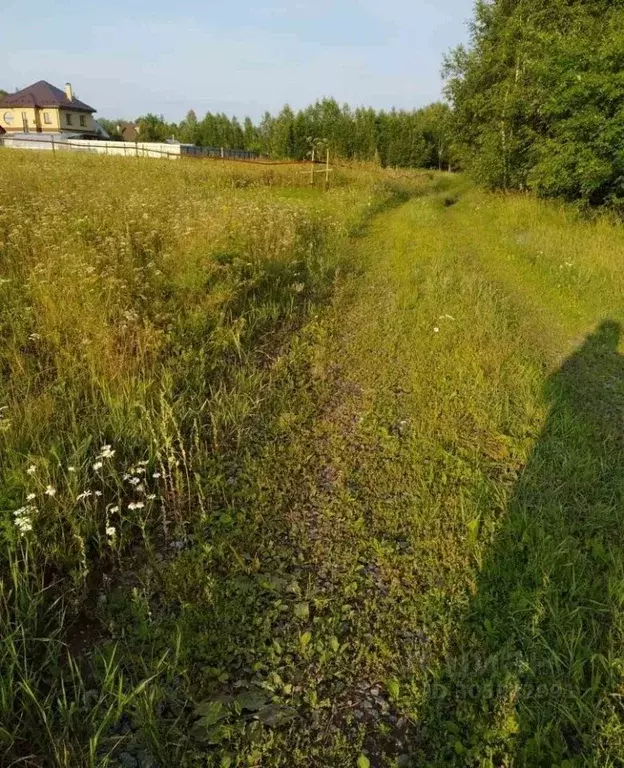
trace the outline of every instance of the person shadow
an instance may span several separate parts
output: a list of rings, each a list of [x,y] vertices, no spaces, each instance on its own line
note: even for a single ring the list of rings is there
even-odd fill
[[[483,558],[474,595],[453,646],[429,690],[423,711],[415,765],[523,767],[624,766],[624,357],[617,352],[622,329],[616,321],[604,321],[547,381],[549,416],[531,456],[522,471],[498,531]]]

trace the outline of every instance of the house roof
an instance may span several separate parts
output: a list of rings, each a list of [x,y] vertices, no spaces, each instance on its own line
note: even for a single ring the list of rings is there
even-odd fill
[[[27,87],[15,93],[9,94],[0,99],[0,108],[5,107],[62,107],[62,109],[94,113],[95,109],[76,98],[69,100],[64,91],[43,80]]]

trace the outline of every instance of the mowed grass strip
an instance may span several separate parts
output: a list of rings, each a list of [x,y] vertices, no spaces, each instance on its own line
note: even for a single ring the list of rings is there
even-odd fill
[[[620,700],[622,643],[622,436],[623,391],[621,345],[623,240],[619,227],[605,219],[582,221],[569,209],[546,205],[522,196],[495,197],[472,190],[454,210],[446,232],[465,235],[464,254],[477,258],[485,274],[511,296],[536,327],[532,342],[543,358],[542,391],[547,415],[508,500],[505,513],[491,542],[484,547],[475,592],[455,642],[456,650],[441,668],[426,718],[430,735],[439,729],[445,736],[427,737],[421,755],[433,764],[620,765],[624,754]]]
[[[279,429],[250,474],[253,504],[273,545],[268,561],[256,550],[261,582],[274,598],[268,620],[256,597],[236,634],[247,648],[255,648],[261,625],[272,650],[261,656],[257,687],[271,687],[276,700],[298,712],[294,724],[248,744],[246,733],[231,743],[229,755],[243,763],[353,765],[361,755],[373,765],[617,765],[622,753],[617,696],[620,684],[620,499],[621,473],[618,326],[605,320],[602,297],[581,287],[565,295],[571,306],[551,300],[561,288],[558,270],[544,270],[541,305],[536,278],[512,280],[499,257],[515,258],[515,250],[501,250],[501,230],[515,241],[515,228],[529,213],[557,260],[567,240],[589,242],[592,230],[605,224],[583,222],[531,200],[494,198],[465,188],[418,199],[380,217],[354,254],[364,273],[343,283],[331,317],[302,336],[301,366],[284,362],[295,398],[278,418]],[[610,246],[621,253],[620,233],[612,228]],[[588,336],[575,351],[573,343],[584,331]]]

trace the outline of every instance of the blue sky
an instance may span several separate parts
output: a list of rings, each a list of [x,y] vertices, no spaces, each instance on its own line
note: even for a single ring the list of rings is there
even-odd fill
[[[3,0],[0,16],[0,86],[10,91],[43,78],[60,87],[70,80],[78,96],[96,108],[101,117],[135,117],[148,111],[164,114],[168,120],[180,120],[191,107],[201,116],[208,110],[258,118],[265,110],[276,111],[286,102],[296,109],[326,95],[356,106],[414,108],[440,98],[441,84],[439,72],[444,51],[467,38],[467,23],[474,0],[262,0],[254,3],[249,0],[108,0],[102,4],[83,0]]]

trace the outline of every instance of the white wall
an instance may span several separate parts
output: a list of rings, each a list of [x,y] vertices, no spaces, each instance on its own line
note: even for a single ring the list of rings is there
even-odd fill
[[[71,139],[64,141],[53,140],[48,136],[43,136],[39,139],[18,138],[10,136],[4,136],[2,142],[7,147],[22,149],[68,151],[74,151],[131,157],[145,157],[171,159],[179,159],[182,153],[181,145],[150,142],[129,142]]]
[[[72,139],[67,142],[56,146],[64,150],[80,151],[101,154],[133,157],[137,156],[144,157],[171,159],[179,159],[181,155],[180,145],[151,142],[130,142],[87,140],[76,140]]]

